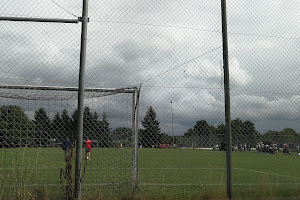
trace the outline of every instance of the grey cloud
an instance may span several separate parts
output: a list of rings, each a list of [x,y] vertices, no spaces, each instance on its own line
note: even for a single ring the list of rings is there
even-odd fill
[[[224,122],[224,97],[220,64],[222,57],[222,49],[204,56],[196,61],[175,69],[173,68],[214,48],[221,46],[220,1],[201,2],[147,1],[134,2],[128,1],[123,3],[111,1],[91,2],[91,16],[88,31],[88,46],[86,76],[86,87],[122,87],[148,81],[142,85],[140,116],[140,122],[151,104],[158,114],[164,132],[170,132],[170,101],[174,101],[174,114],[176,134],[181,134],[194,125],[197,120],[206,119],[212,124],[220,124]],[[297,121],[298,117],[299,70],[298,65],[298,40],[248,35],[247,34],[275,35],[286,37],[294,37],[299,35],[299,15],[295,9],[299,3],[294,1],[283,4],[279,2],[265,2],[230,1],[228,6],[230,55],[232,110],[232,117],[253,121],[259,131],[290,126],[300,131]],[[13,26],[9,23],[1,25],[0,51],[1,57],[0,64],[2,84],[31,84],[77,86],[78,79],[80,26],[23,24]],[[100,106],[100,102],[91,105],[100,115],[105,111],[112,123],[127,124],[128,120],[120,121],[118,116],[130,115],[130,111],[123,109],[132,103],[129,98],[121,97],[115,99],[112,97],[102,101],[111,106],[111,111]],[[31,3],[31,10],[24,10],[19,13],[52,16],[57,12],[61,16],[71,16],[55,6],[43,4],[40,10]],[[78,2],[74,6],[67,0],[61,4],[80,14],[80,6]],[[6,4],[0,8],[15,9],[13,5]],[[100,23],[101,20],[130,23]],[[232,34],[239,31],[242,35]],[[128,104],[121,104],[125,99]],[[117,105],[125,106],[117,109]],[[238,64],[234,65],[234,58]]]

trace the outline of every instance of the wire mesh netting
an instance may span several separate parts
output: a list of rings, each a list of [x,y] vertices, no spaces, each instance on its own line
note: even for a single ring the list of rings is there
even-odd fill
[[[85,78],[84,82],[85,90],[83,130],[82,197],[88,199],[130,197],[134,194],[141,198],[168,199],[226,199],[226,147],[221,5],[220,1],[155,1],[106,1],[89,1],[89,14]],[[40,1],[25,0],[19,1],[7,0],[0,3],[0,17],[76,19],[79,23],[42,23],[7,21],[0,21],[0,116],[0,160],[1,198],[28,199],[42,195],[52,198],[67,196],[73,193],[77,127],[78,83],[80,59],[81,23],[82,2],[55,0]],[[233,196],[237,199],[300,198],[300,177],[298,172],[300,136],[299,109],[299,15],[297,11],[300,5],[296,0],[285,1],[227,1],[231,111]],[[137,87],[141,86],[138,106],[136,101]],[[139,127],[135,136],[135,116]],[[91,149],[89,154],[89,143],[87,139],[91,140]]]
[[[53,192],[54,197],[64,193],[67,197],[73,188],[72,174],[74,170],[75,144],[77,129],[77,92],[77,88],[28,86],[7,86],[2,86],[0,94],[2,103],[7,101],[7,105],[1,106],[1,177],[3,194],[8,196],[17,193],[17,198],[28,198],[29,192],[36,188],[47,188]],[[83,170],[82,180],[86,182],[83,187],[83,191],[95,192],[102,187],[106,188],[104,192],[117,194],[129,190],[131,186],[132,163],[133,111],[133,96],[136,88],[110,89],[86,88],[83,128],[84,137]],[[117,124],[119,128],[111,130],[110,123]],[[91,140],[91,147],[86,143]]]

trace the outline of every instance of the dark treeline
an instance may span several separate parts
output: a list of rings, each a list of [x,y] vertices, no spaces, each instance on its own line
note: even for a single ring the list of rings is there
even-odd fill
[[[179,146],[195,148],[210,148],[217,144],[225,143],[225,125],[221,124],[217,126],[210,125],[206,120],[201,120],[197,121],[193,128],[191,128],[181,136],[171,136],[165,133],[161,133],[161,128],[160,128],[158,119],[156,119],[156,114],[153,108],[150,106],[142,122],[144,129],[140,129],[140,144],[144,147],[159,147],[163,144],[169,144],[169,146],[175,145]],[[246,144],[246,145],[251,147],[255,147],[258,142],[265,141],[273,142],[278,143],[278,145],[282,147],[284,143],[292,145],[292,144],[300,144],[300,135],[290,128],[286,128],[281,131],[268,131],[264,134],[259,133],[255,128],[255,124],[249,120],[243,121],[238,118],[231,121],[232,137],[232,144],[238,146]]]
[[[43,107],[35,111],[32,121],[19,106],[0,106],[0,147],[37,146],[58,146],[64,139],[68,138],[74,143],[77,127],[77,109],[70,115],[65,108],[61,113],[57,112],[51,120],[48,114]],[[145,115],[142,121],[143,128],[139,130],[139,145],[146,148],[153,147],[159,147],[163,144],[173,145],[196,148],[210,148],[225,141],[225,125],[221,124],[217,126],[210,125],[206,120],[198,120],[195,125],[180,136],[171,136],[166,133],[161,132],[160,123],[152,106],[150,106]],[[100,120],[97,112],[91,112],[89,107],[84,107],[83,131],[84,137],[87,137],[93,141],[93,146],[102,147],[124,146],[130,146],[132,142],[132,129],[127,127],[119,127],[111,131],[110,124],[105,113],[102,114],[102,119]],[[247,146],[255,147],[258,142],[265,141],[270,141],[278,143],[281,147],[284,143],[291,144],[300,143],[300,135],[290,128],[286,128],[281,131],[268,131],[264,134],[259,133],[255,128],[255,124],[249,120],[243,121],[240,119],[231,120],[232,128],[232,141],[233,145],[247,144]]]
[[[65,108],[61,113],[57,112],[51,120],[44,108],[40,108],[39,110],[35,111],[33,120],[30,120],[29,118],[19,106],[0,106],[0,147],[36,146],[53,146],[57,145],[67,138],[69,138],[71,142],[75,141],[77,122],[77,109],[70,116]],[[83,130],[84,136],[92,139],[96,141],[97,146],[102,147],[109,147],[111,142],[109,123],[104,112],[102,116],[102,120],[99,120],[96,112],[92,113],[88,107],[84,108]]]

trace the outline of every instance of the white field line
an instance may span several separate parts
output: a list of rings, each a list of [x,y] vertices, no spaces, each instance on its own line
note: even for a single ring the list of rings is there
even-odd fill
[[[296,179],[300,180],[300,178],[289,176],[279,174],[267,172],[262,171],[252,170],[241,168],[234,168],[232,169],[238,170],[251,172],[263,174],[276,176],[283,177],[287,178]]]
[[[162,169],[165,170],[226,170],[226,168],[140,168],[138,169],[153,170],[153,169],[158,170]],[[241,168],[233,168],[233,170],[237,170],[246,171],[254,173],[257,173],[270,175],[282,177],[294,179],[296,179],[300,180],[300,178],[293,177],[279,174],[268,172],[253,170]]]
[[[226,168],[140,168],[138,169],[149,170],[154,170],[152,169],[157,170],[226,170]]]
[[[138,168],[140,169],[149,170],[154,170],[152,169],[157,170],[226,170],[226,168]],[[296,179],[300,180],[300,178],[298,178],[290,176],[283,175],[269,172],[260,171],[247,169],[241,168],[233,168],[233,170],[237,170],[246,171],[254,173],[258,173],[263,174],[276,176],[283,177],[287,178]]]
[[[154,183],[141,183],[138,185],[145,186],[171,186],[169,187],[176,186],[218,186],[227,185],[224,183],[225,184],[217,183],[207,183],[200,184],[202,183],[196,184],[188,184],[190,183],[182,184],[172,184]],[[300,181],[299,183],[265,183],[261,184],[255,183],[233,183],[234,186],[246,186],[269,185],[300,185]]]

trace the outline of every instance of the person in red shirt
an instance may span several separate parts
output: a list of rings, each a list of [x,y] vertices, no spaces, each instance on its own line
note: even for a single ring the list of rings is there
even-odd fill
[[[87,160],[91,160],[91,142],[87,137],[86,144],[86,151],[87,157],[86,158]]]

